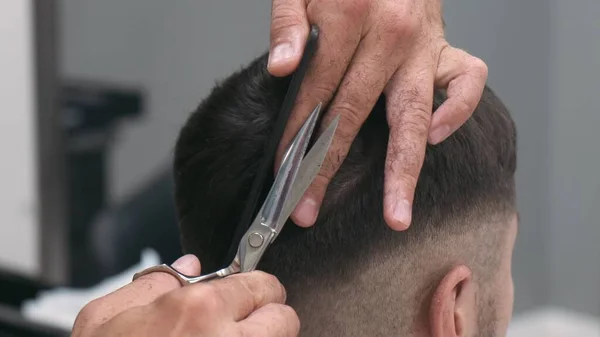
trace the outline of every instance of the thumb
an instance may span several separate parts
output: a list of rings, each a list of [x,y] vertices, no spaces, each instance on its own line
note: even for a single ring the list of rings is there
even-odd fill
[[[268,70],[272,75],[281,77],[291,74],[297,67],[300,61],[309,30],[304,0],[273,0],[272,7],[270,48],[268,66]]]

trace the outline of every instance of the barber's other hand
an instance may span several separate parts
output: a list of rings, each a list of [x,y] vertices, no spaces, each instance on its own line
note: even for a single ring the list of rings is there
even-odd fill
[[[299,320],[293,309],[285,305],[286,294],[284,288],[274,276],[259,271],[234,275],[223,279],[182,288],[174,277],[165,273],[157,272],[143,276],[119,290],[89,303],[79,314],[74,325],[72,337],[153,336],[221,336],[292,337],[297,336],[299,329]],[[193,275],[200,275],[200,263],[194,255],[186,255],[174,263],[173,267],[184,274]]]
[[[472,114],[481,96],[487,77],[487,67],[483,61],[449,45],[444,36],[441,0],[272,0],[271,45],[268,69],[274,76],[284,76],[293,72],[299,63],[309,30],[309,23],[318,25],[320,29],[319,47],[313,64],[300,90],[299,97],[278,150],[279,164],[285,149],[318,102],[331,104],[323,122],[327,124],[337,115],[341,116],[338,130],[320,173],[292,215],[293,220],[300,226],[310,226],[314,223],[327,186],[349,151],[352,142],[382,92],[386,95],[387,116],[390,132],[385,172],[384,217],[390,227],[397,230],[407,229],[411,220],[415,186],[422,166],[427,142],[434,144],[441,142],[462,125]],[[431,117],[434,86],[447,89],[448,99]]]

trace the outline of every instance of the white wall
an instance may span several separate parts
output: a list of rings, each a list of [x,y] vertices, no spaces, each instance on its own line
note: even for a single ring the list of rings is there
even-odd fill
[[[38,255],[37,191],[36,150],[35,97],[33,38],[33,14],[31,1],[21,0],[2,0],[0,4],[0,12],[2,16],[0,23],[0,100],[2,108],[0,115],[0,267],[11,269],[17,272],[33,275],[37,274],[39,265]]]

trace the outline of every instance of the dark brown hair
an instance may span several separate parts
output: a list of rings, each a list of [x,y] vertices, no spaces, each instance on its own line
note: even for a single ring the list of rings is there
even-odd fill
[[[399,233],[389,230],[383,219],[383,190],[384,166],[388,137],[384,97],[380,98],[355,140],[344,163],[328,188],[317,222],[312,228],[302,229],[289,222],[258,268],[274,273],[284,282],[292,278],[326,272],[335,264],[341,265],[389,240],[399,245],[419,242],[424,237],[440,231],[469,230],[446,220],[468,216],[485,217],[513,210],[515,202],[514,177],[516,165],[516,132],[514,124],[506,108],[490,89],[486,87],[483,96],[472,117],[447,140],[438,145],[427,147],[425,161],[417,184],[412,225],[409,230]],[[223,259],[231,242],[231,236],[240,216],[264,147],[291,79],[272,77],[266,70],[267,56],[263,55],[248,66],[218,84],[190,117],[180,133],[176,146],[174,159],[177,209],[180,219],[181,239],[185,253],[194,253],[201,259],[204,273],[213,271],[223,266]],[[444,101],[444,91],[436,90],[434,100],[434,110]]]

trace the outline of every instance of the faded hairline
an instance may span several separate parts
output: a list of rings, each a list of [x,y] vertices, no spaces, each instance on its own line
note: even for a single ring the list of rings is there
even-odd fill
[[[378,243],[355,259],[345,261],[340,265],[331,265],[330,272],[305,278],[301,277],[287,284],[288,294],[288,304],[295,308],[305,323],[302,335],[311,335],[316,331],[321,335],[344,335],[344,329],[350,331],[377,331],[378,327],[394,327],[394,333],[409,333],[428,316],[431,302],[438,285],[450,269],[458,264],[465,264],[472,272],[474,281],[481,285],[480,294],[483,300],[497,276],[502,262],[501,253],[508,241],[509,223],[515,214],[508,210],[492,213],[487,216],[475,212],[447,218],[447,227],[462,227],[463,231],[432,231],[423,235],[416,241],[407,241],[401,245],[393,238]],[[321,311],[333,308],[337,300],[345,307],[349,300],[357,309],[345,308],[339,313]],[[360,313],[370,308],[377,309],[377,319]],[[484,301],[479,301],[480,310],[488,312],[493,309]],[[339,323],[331,325],[332,319]],[[325,313],[333,317],[322,317]],[[394,235],[403,235],[396,231]],[[344,273],[335,270],[344,269]]]

